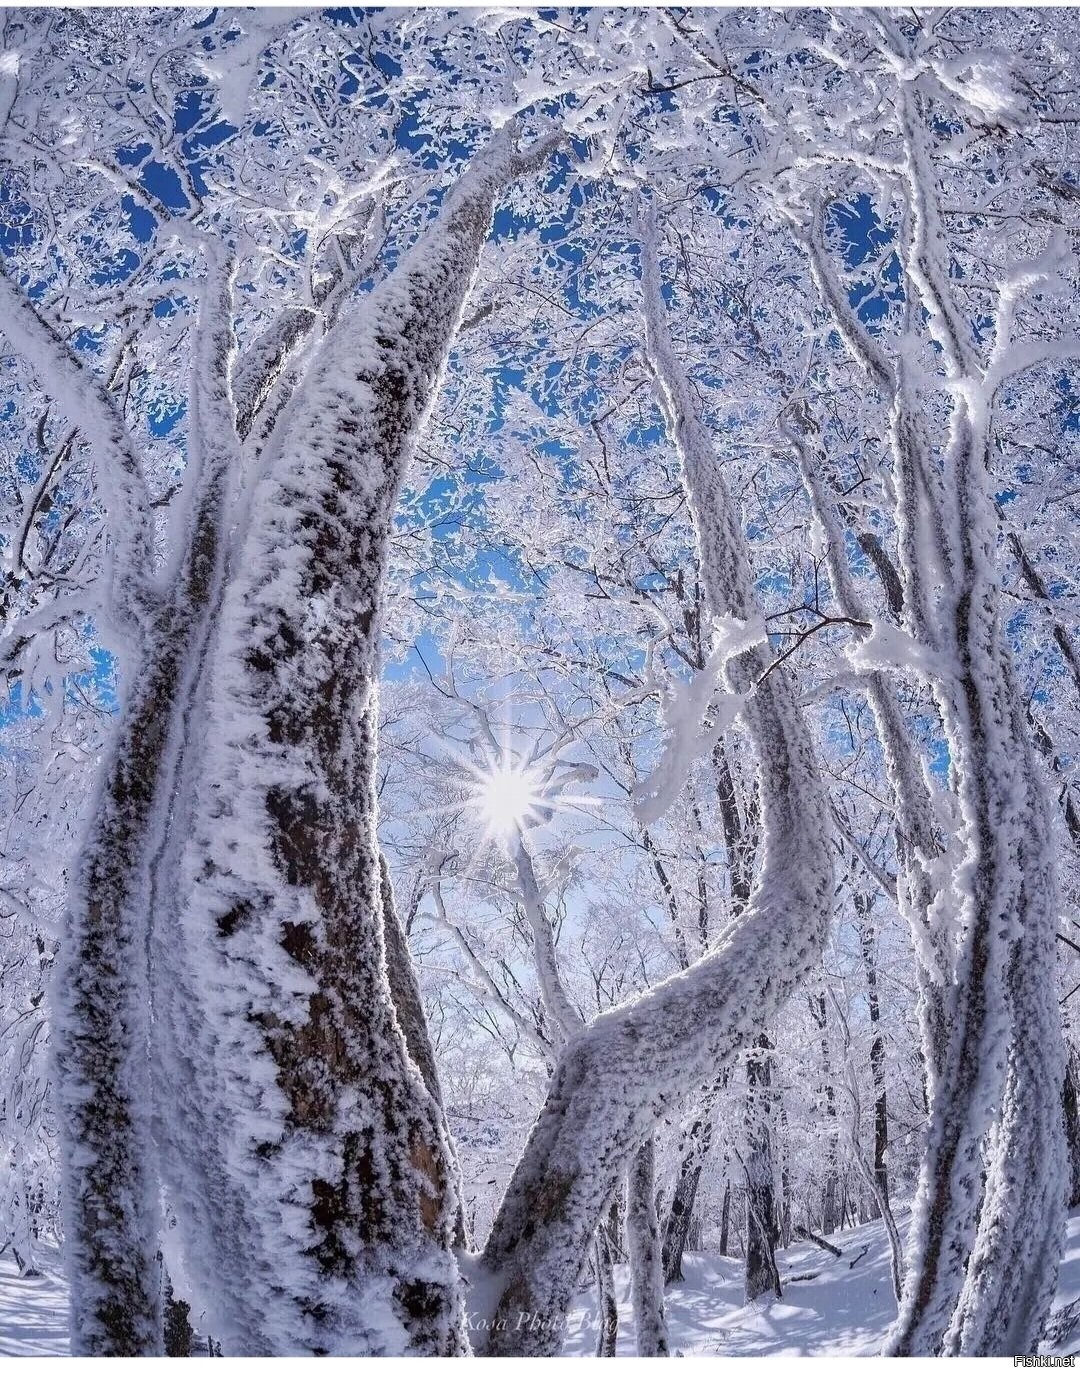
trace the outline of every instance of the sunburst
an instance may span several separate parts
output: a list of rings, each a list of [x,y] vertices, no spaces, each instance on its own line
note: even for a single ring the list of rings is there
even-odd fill
[[[495,838],[505,838],[539,820],[545,799],[543,778],[536,769],[521,765],[504,756],[493,761],[486,770],[476,769],[475,790],[470,803],[478,812],[488,835]]]

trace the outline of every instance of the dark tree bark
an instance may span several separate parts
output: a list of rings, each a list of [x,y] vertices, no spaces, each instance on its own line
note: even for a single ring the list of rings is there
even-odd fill
[[[615,1357],[619,1320],[618,1306],[615,1290],[614,1267],[610,1241],[604,1226],[599,1226],[594,1242],[594,1258],[595,1262],[598,1306],[598,1320],[596,1356],[600,1358]]]
[[[163,1336],[164,1352],[167,1357],[192,1357],[193,1330],[190,1321],[190,1304],[176,1298],[168,1272],[163,1268],[164,1282],[163,1305],[164,1332]]]
[[[392,882],[385,856],[379,854],[383,931],[388,983],[396,1017],[405,1039],[406,1047],[442,1117],[444,1132],[453,1152],[453,1141],[445,1111],[434,1050],[406,936],[398,918]],[[465,1212],[455,1154],[455,1185],[456,1207],[454,1246],[463,1250],[468,1244]]]
[[[880,1028],[881,1018],[874,935],[865,918],[869,913],[869,901],[862,893],[855,893],[856,910],[860,917],[859,928],[860,946],[867,984],[868,1015],[873,1031],[870,1049],[870,1063],[874,1094],[874,1145],[873,1168],[877,1189],[887,1203],[889,1196],[888,1171],[886,1158],[888,1147],[888,1107],[885,1077],[885,1044]]]
[[[779,1240],[777,1221],[771,1131],[772,1103],[771,1043],[766,1033],[756,1040],[754,1052],[747,1061],[747,1092],[746,1115],[747,1154],[744,1163],[746,1190],[746,1249],[744,1279],[745,1301],[751,1302],[768,1292],[779,1298],[782,1294],[775,1253]]]
[[[804,1226],[796,1225],[793,1229],[793,1234],[798,1238],[808,1241],[824,1251],[829,1253],[835,1257],[839,1257],[843,1254],[841,1250]]]
[[[391,992],[376,836],[375,767],[379,618],[392,512],[416,439],[432,402],[502,187],[546,157],[553,144],[519,156],[506,129],[463,173],[437,221],[382,285],[342,310],[266,447],[221,613],[222,627],[206,686],[204,736],[187,769],[193,828],[178,869],[189,885],[182,904],[180,1018],[172,1052],[199,1062],[186,1085],[175,1175],[202,1179],[180,1216],[193,1275],[227,1347],[248,1353],[460,1353],[466,1345],[459,1285],[451,1251],[457,1219],[453,1161],[441,1111],[410,1058]],[[216,1116],[218,1142],[212,1151],[196,1126]],[[213,992],[204,988],[204,968],[213,968]],[[215,1103],[234,1105],[223,1122]],[[425,1057],[413,1022],[415,1052]]]
[[[725,1070],[705,1094],[702,1108],[692,1122],[681,1152],[676,1183],[663,1230],[662,1260],[665,1285],[682,1280],[682,1258],[688,1243],[694,1219],[694,1210],[704,1164],[711,1146],[713,1134],[713,1114],[716,1096],[727,1086],[730,1074]]]
[[[718,1248],[721,1256],[727,1256],[730,1248],[729,1237],[731,1202],[731,1184],[729,1178],[725,1183],[721,1211],[720,1231]]]
[[[1075,1050],[1070,1048],[1067,1059],[1067,1065],[1063,1093],[1063,1106],[1069,1163],[1069,1184],[1068,1207],[1080,1206],[1080,1106],[1078,1102],[1078,1082],[1080,1078],[1080,1067]]]
[[[664,1281],[666,1285],[683,1280],[682,1261],[688,1242],[704,1160],[711,1145],[712,1125],[710,1118],[698,1116],[693,1122],[690,1133],[690,1148],[680,1163],[677,1179],[664,1230],[662,1250],[662,1262]]]

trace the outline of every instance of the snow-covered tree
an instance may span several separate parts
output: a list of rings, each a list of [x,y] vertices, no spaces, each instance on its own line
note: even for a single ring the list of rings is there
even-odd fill
[[[1074,36],[1061,13],[1015,10],[233,11],[7,11],[0,18],[0,473],[4,482],[1,773],[10,803],[0,820],[0,1220],[26,1264],[62,1205],[75,1353],[152,1355],[163,1350],[162,1269],[228,1354],[555,1353],[586,1268],[606,1312],[599,1352],[614,1352],[614,1262],[628,1259],[639,1352],[668,1351],[663,1292],[704,1223],[744,1260],[749,1300],[779,1289],[775,1246],[879,1214],[899,1295],[891,1353],[1034,1351],[1053,1295],[1069,1172],[1063,1118],[1080,1141],[1059,1000],[1071,1015],[1080,821],[1071,750],[1080,680],[1073,622],[1077,407]],[[898,1209],[915,1193],[905,1249]]]

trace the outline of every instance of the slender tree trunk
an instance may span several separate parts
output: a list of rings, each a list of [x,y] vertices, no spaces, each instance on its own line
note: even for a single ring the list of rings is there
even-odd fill
[[[839,1225],[838,1202],[839,1181],[837,1113],[828,1030],[827,1004],[824,992],[815,996],[811,995],[809,1005],[811,1014],[819,1029],[824,1089],[827,1137],[825,1147],[822,1211],[822,1230],[824,1234],[831,1234]]]
[[[860,946],[867,983],[868,1015],[873,1031],[870,1049],[870,1063],[874,1094],[874,1144],[873,1167],[876,1193],[887,1201],[889,1196],[888,1173],[886,1157],[888,1148],[888,1110],[885,1077],[885,1045],[880,1029],[881,1019],[873,932],[866,920],[862,920],[859,925]],[[869,914],[867,899],[860,893],[855,894],[856,909],[864,916]]]
[[[861,1100],[858,1077],[851,1053],[852,1044],[850,1030],[847,1019],[836,1002],[837,1015],[843,1035],[844,1076],[851,1107],[850,1128],[851,1151],[858,1171],[871,1197],[876,1201],[877,1209],[885,1228],[890,1248],[891,1276],[894,1295],[898,1305],[902,1299],[906,1268],[903,1249],[890,1205],[887,1191],[881,1186],[877,1173],[865,1157],[862,1145]]]
[[[744,1165],[746,1184],[746,1249],[744,1279],[745,1300],[748,1304],[768,1292],[778,1298],[782,1295],[775,1253],[780,1239],[776,1219],[776,1203],[771,1130],[772,1102],[771,1062],[770,1055],[772,1046],[766,1033],[756,1040],[755,1051],[747,1062],[746,1134],[747,1150]]]
[[[683,1280],[682,1259],[688,1242],[704,1160],[708,1153],[712,1137],[712,1122],[710,1116],[704,1115],[695,1118],[690,1131],[690,1147],[680,1162],[677,1178],[664,1230],[662,1250],[662,1262],[664,1281],[666,1285]]]
[[[655,1190],[655,1147],[651,1135],[639,1148],[628,1174],[626,1226],[638,1357],[665,1357],[670,1352],[664,1308],[664,1283]]]
[[[725,1183],[721,1211],[721,1222],[718,1248],[721,1256],[727,1256],[730,1248],[729,1237],[731,1202],[731,1184],[729,1178]]]
[[[933,875],[941,855],[931,795],[892,685],[880,671],[866,674],[865,689],[881,744],[896,811],[895,838],[901,870],[895,898],[910,930],[914,946],[927,1100],[932,1102],[943,1067],[949,1031],[946,988],[952,969],[951,952],[932,911],[940,889]],[[796,427],[789,431],[815,518],[823,540],[833,591],[842,613],[857,621],[867,621],[868,612],[847,561],[843,530],[828,502],[819,469],[820,455],[811,451],[809,438],[816,430],[808,411],[798,411]]]
[[[777,1208],[777,1219],[780,1247],[785,1248],[790,1245],[792,1233],[792,1216],[789,1156],[786,1145],[788,1138],[788,1124],[785,1100],[782,1092],[776,1090],[774,1098],[777,1121],[775,1140],[781,1154],[781,1163],[779,1171],[780,1190]],[[774,1177],[776,1171],[774,1154]]]
[[[537,879],[533,859],[523,831],[519,825],[513,837],[513,856],[518,879],[518,890],[532,936],[533,958],[545,1013],[548,1033],[552,1042],[559,1045],[583,1027],[584,1018],[570,1000],[560,973],[553,932]]]
[[[422,1000],[405,933],[398,918],[389,868],[384,855],[379,854],[384,943],[388,982],[396,1018],[403,1034],[410,1058],[419,1070],[424,1083],[441,1116],[444,1134],[453,1154],[453,1178],[456,1209],[454,1228],[454,1248],[463,1249],[467,1246],[467,1229],[458,1161],[444,1107],[436,1061]]]
[[[681,1152],[676,1182],[664,1227],[662,1257],[665,1285],[682,1279],[682,1258],[688,1243],[702,1170],[712,1142],[714,1113],[716,1096],[726,1088],[730,1073],[725,1070],[706,1092],[702,1109],[692,1122]]]
[[[1078,1101],[1078,1080],[1080,1076],[1075,1049],[1069,1048],[1063,1094],[1063,1108],[1069,1165],[1068,1207],[1073,1208],[1080,1205],[1080,1105]]]
[[[598,1306],[598,1321],[596,1355],[600,1358],[615,1357],[618,1331],[619,1317],[615,1288],[614,1266],[609,1239],[602,1225],[598,1230],[594,1240],[594,1255],[596,1266]]]

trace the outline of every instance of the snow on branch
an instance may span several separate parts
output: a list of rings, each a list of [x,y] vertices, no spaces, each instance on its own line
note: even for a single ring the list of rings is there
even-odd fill
[[[707,752],[738,716],[746,699],[745,693],[722,691],[720,685],[728,661],[752,648],[768,637],[762,619],[741,620],[728,616],[717,621],[714,628],[714,647],[704,668],[685,681],[674,684],[668,689],[663,706],[663,719],[666,735],[659,763],[650,774],[635,786],[632,799],[636,818],[644,825],[654,824],[670,809],[683,789],[695,760]]]

